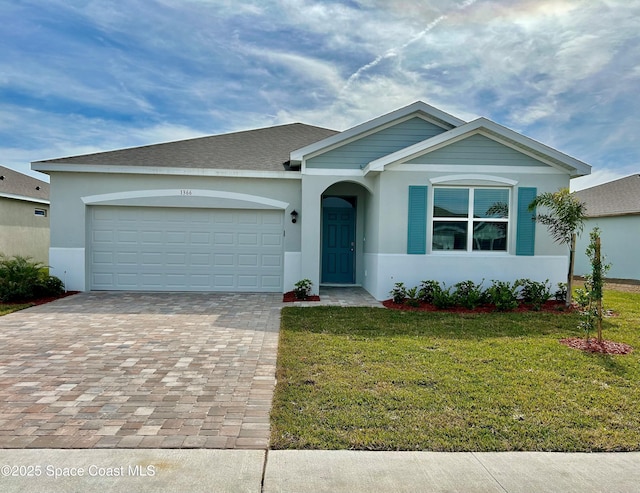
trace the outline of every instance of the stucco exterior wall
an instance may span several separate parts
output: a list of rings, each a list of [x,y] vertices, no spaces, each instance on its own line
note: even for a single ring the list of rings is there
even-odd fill
[[[576,275],[585,275],[590,273],[591,266],[585,252],[590,241],[589,234],[595,226],[601,229],[601,244],[602,252],[606,258],[605,262],[612,265],[606,277],[612,278],[640,280],[640,257],[638,253],[638,246],[640,242],[640,215],[631,215],[627,216],[621,216],[590,218],[585,221],[583,234],[576,241],[576,258],[574,271]]]
[[[364,280],[364,268],[363,255],[370,224],[368,211],[370,206],[370,192],[374,183],[374,178],[358,177],[345,177],[326,175],[303,175],[302,184],[301,243],[301,266],[299,279],[310,279],[314,287],[314,292],[318,293],[321,277],[321,253],[322,195],[326,193],[338,195],[353,195],[358,197],[358,206],[356,222],[356,282],[361,284]]]
[[[394,170],[386,170],[380,174],[380,179],[377,197],[380,207],[378,236],[375,241],[378,246],[376,252],[387,254],[405,254],[407,250],[407,226],[408,204],[407,195],[408,187],[414,185],[428,185],[428,202],[433,194],[433,185],[430,180],[448,176],[461,178],[456,184],[461,186],[488,183],[473,179],[465,178],[465,174],[461,173],[457,174],[444,171],[423,172],[413,171],[403,171],[400,165]],[[509,187],[513,190],[518,187],[535,187],[538,194],[545,192],[554,192],[569,185],[569,176],[562,174],[551,173],[547,174],[501,173],[499,177],[518,182],[513,187],[505,184],[499,185]],[[563,255],[567,253],[566,249],[553,242],[543,225],[537,224],[536,229],[535,255]],[[511,213],[510,230],[515,231],[515,214]],[[483,175],[487,178],[496,177],[496,173],[476,173],[476,175]],[[511,193],[512,197],[511,211],[515,210],[515,194]],[[428,220],[431,219],[432,212],[428,210]],[[515,251],[515,245],[511,245],[509,251]],[[514,235],[510,235],[512,244],[515,239]]]
[[[285,216],[284,246],[285,258],[290,257],[295,263],[295,254],[301,250],[300,221],[293,225],[288,214],[293,210],[301,211],[300,179],[269,179],[201,176],[179,176],[51,172],[51,253],[53,273],[67,279],[74,289],[85,290],[88,268],[85,257],[90,226],[86,212],[89,205],[113,205],[163,207],[270,209],[284,208]],[[294,273],[287,277],[296,277]]]
[[[49,263],[49,231],[50,224],[49,205],[40,203],[0,197],[0,253],[10,256],[18,255],[32,258],[46,265]],[[34,209],[42,209],[47,211],[47,216],[35,216]]]
[[[470,279],[480,283],[483,278],[488,286],[492,279],[512,281],[518,278],[528,278],[539,281],[549,280],[553,286],[565,280],[568,263],[568,249],[554,242],[543,225],[536,224],[535,256],[515,256],[516,206],[516,187],[536,187],[537,193],[554,192],[569,185],[569,176],[551,170],[547,173],[502,173],[498,176],[494,173],[488,173],[483,176],[511,180],[515,185],[500,184],[511,188],[511,217],[509,225],[509,249],[507,253],[491,252],[432,252],[430,242],[430,221],[432,214],[428,207],[427,254],[407,255],[408,220],[408,187],[418,185],[428,186],[428,204],[433,195],[433,181],[449,176],[454,184],[462,185],[485,185],[490,182],[477,179],[482,174],[480,168],[473,179],[464,177],[469,173],[452,173],[448,171],[413,171],[400,165],[380,173],[375,188],[376,192],[370,203],[371,209],[367,211],[369,222],[377,224],[367,232],[367,248],[364,257],[364,287],[378,299],[386,299],[395,282],[403,282],[408,286],[418,285],[421,280],[435,279],[449,284]]]

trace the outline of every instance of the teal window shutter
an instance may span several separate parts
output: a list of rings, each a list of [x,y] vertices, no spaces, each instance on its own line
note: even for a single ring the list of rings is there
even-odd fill
[[[533,256],[535,243],[535,223],[534,219],[536,214],[535,210],[530,212],[527,208],[537,195],[537,189],[532,187],[519,187],[518,192],[517,225],[516,246],[516,255]]]
[[[426,254],[426,248],[427,209],[427,186],[409,186],[408,222],[408,231],[407,254]]]

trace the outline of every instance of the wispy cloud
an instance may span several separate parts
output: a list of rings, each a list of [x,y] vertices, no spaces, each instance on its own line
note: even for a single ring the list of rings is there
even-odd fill
[[[482,114],[594,165],[594,176],[608,177],[640,167],[640,152],[636,134],[640,124],[640,82],[639,3],[625,0],[249,0],[132,0],[120,3],[95,1],[33,0],[0,4],[3,26],[0,41],[0,163],[24,170],[34,160],[296,121],[343,129],[420,99],[467,120]]]

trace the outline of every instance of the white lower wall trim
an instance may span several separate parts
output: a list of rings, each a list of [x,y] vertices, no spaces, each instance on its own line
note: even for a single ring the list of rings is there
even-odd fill
[[[71,291],[85,291],[86,287],[85,262],[85,248],[57,248],[53,247],[49,249],[49,256],[50,274],[59,278],[65,283],[66,290]]]
[[[558,282],[565,282],[568,266],[568,256],[519,256],[507,255],[501,256],[471,255],[467,256],[435,255],[365,254],[365,267],[366,273],[364,286],[378,301],[390,298],[390,292],[396,282],[402,282],[408,287],[418,286],[422,280],[435,280],[444,282],[448,287],[460,281],[471,280],[478,283],[484,279],[483,287],[490,287],[492,279],[512,282],[522,277],[537,281],[549,280],[553,291]]]
[[[284,293],[293,290],[295,283],[301,280],[301,260],[302,256],[301,252],[284,252]],[[318,287],[314,285],[314,292],[317,292]]]

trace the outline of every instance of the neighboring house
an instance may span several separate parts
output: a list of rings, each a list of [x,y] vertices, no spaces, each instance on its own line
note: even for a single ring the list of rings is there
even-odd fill
[[[601,231],[602,252],[606,257],[606,262],[612,265],[606,276],[612,278],[640,280],[640,260],[637,247],[640,243],[640,174],[635,174],[627,177],[576,192],[575,196],[586,205],[587,218],[584,227],[584,231],[577,241],[575,273],[579,275],[585,275],[591,273],[591,266],[585,252],[590,240],[589,234],[595,226],[599,227]]]
[[[312,280],[316,291],[320,284],[361,285],[378,299],[387,299],[395,281],[415,285],[424,279],[437,279],[449,283],[465,280],[529,278],[562,282],[567,268],[567,249],[554,243],[543,226],[535,223],[527,207],[536,194],[568,187],[570,178],[591,173],[588,165],[482,117],[468,123],[424,103],[418,102],[341,132],[300,124],[294,124],[82,156],[34,162],[32,168],[51,175],[53,214],[50,256],[53,272],[66,271],[69,290],[101,290],[288,291],[303,277]]]
[[[49,253],[49,184],[45,182],[0,165],[0,253],[9,256],[17,256],[31,257],[35,260],[47,265]]]

